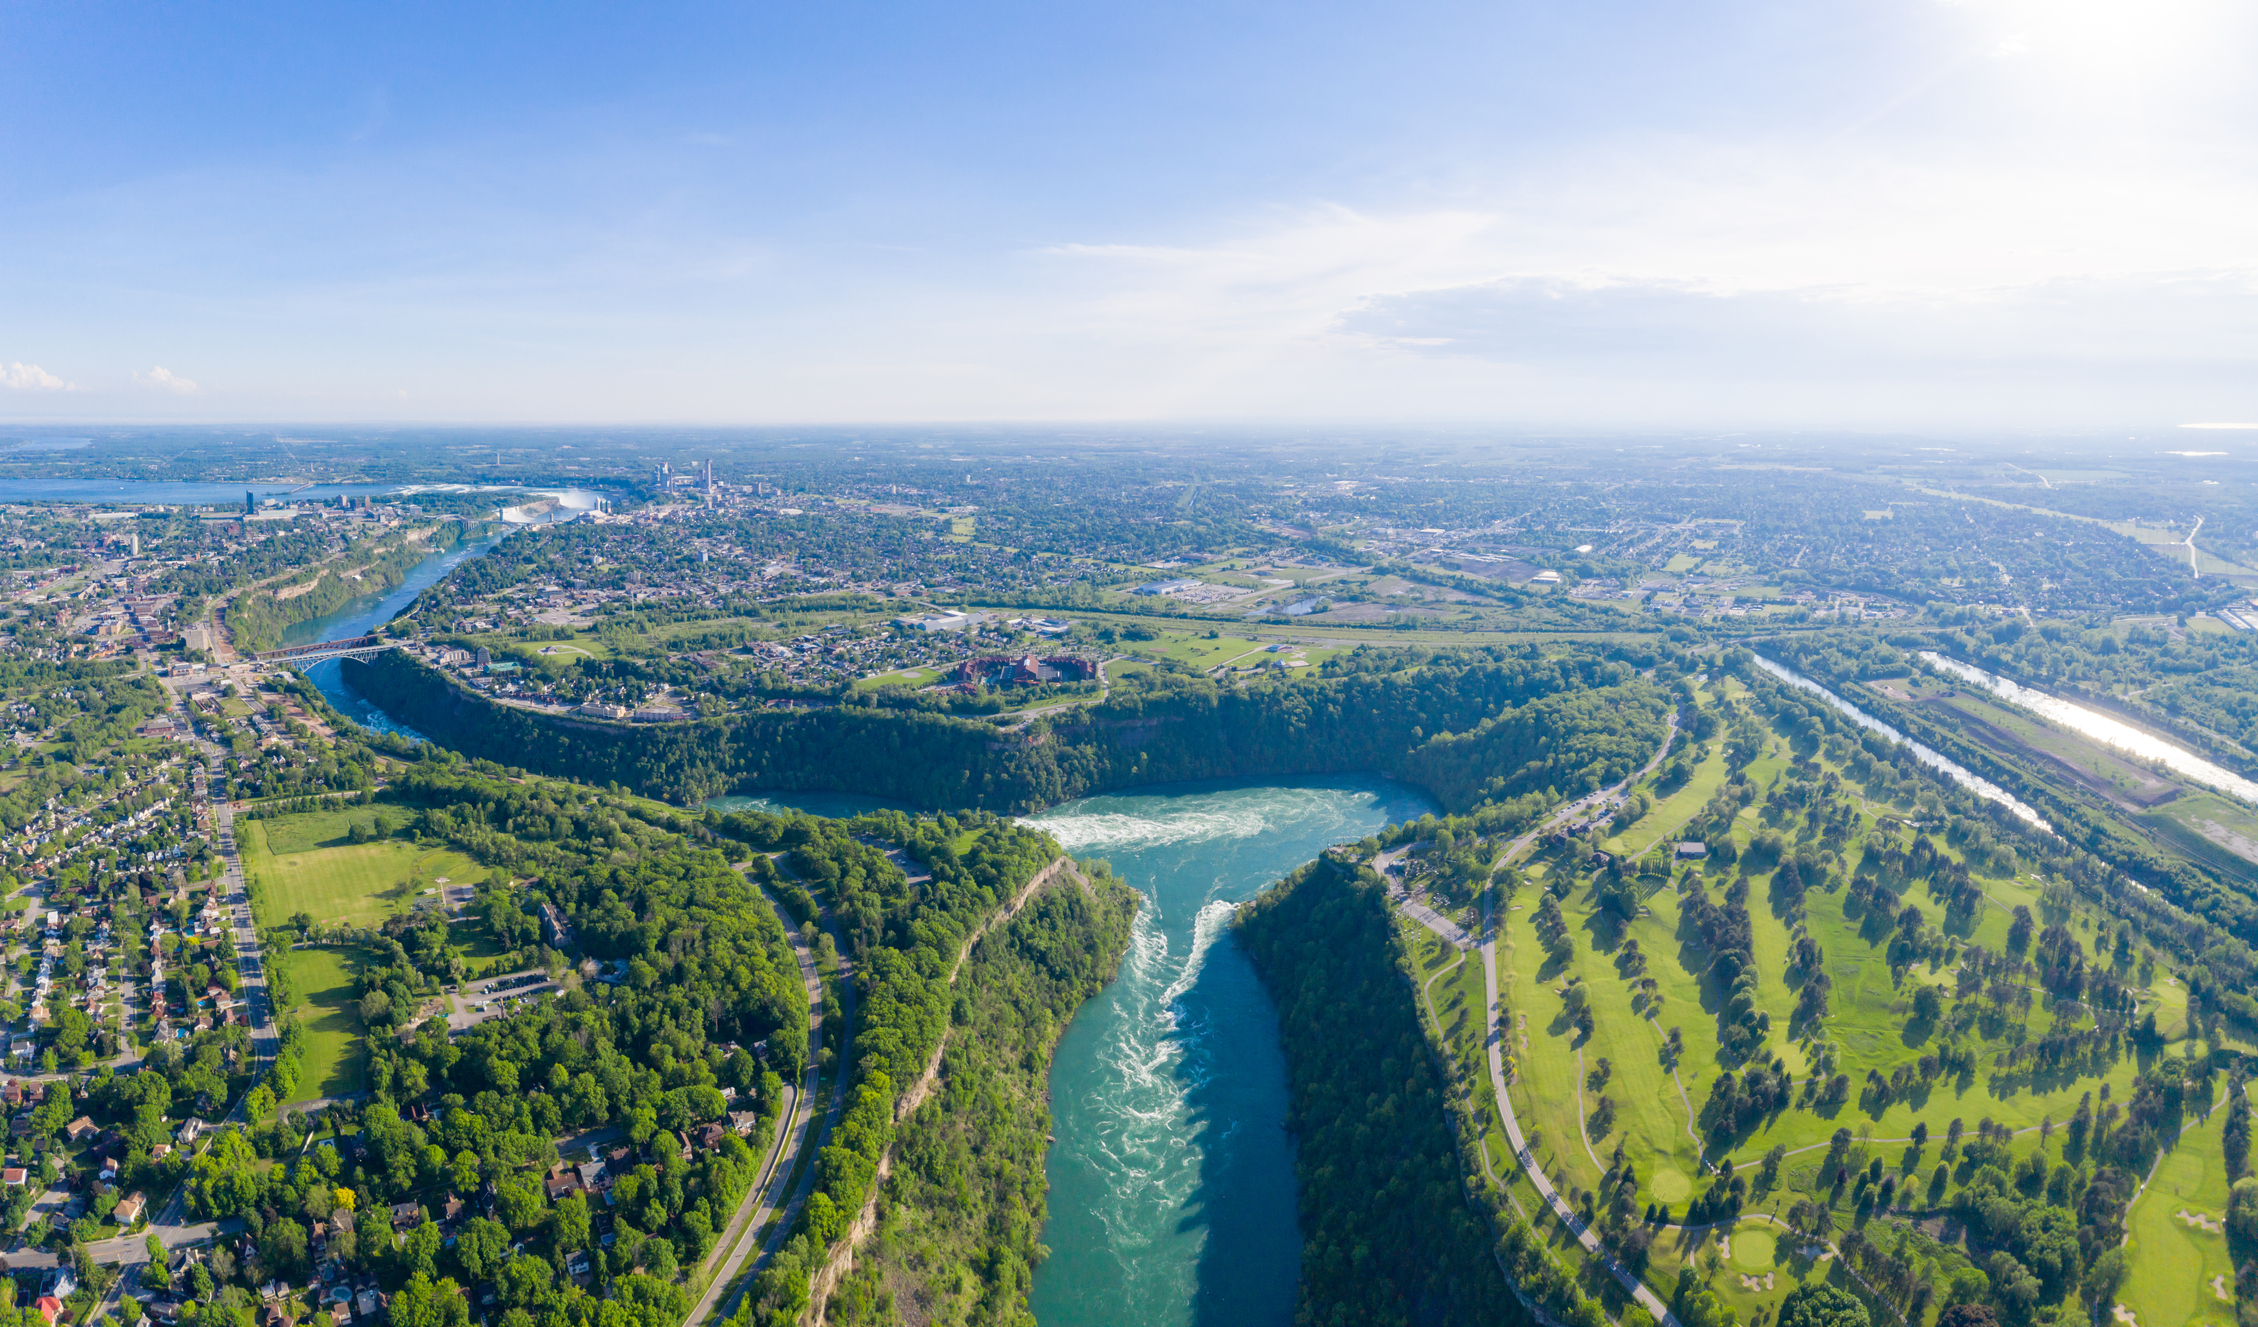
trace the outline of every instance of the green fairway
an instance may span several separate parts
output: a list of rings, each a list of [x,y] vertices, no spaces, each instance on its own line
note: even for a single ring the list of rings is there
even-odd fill
[[[2187,1327],[2196,1323],[2230,1327],[2237,1321],[2233,1295],[2234,1270],[2225,1235],[2218,1230],[2226,1209],[2228,1189],[2221,1138],[2226,1112],[2220,1108],[2206,1121],[2188,1123],[2176,1147],[2162,1157],[2148,1186],[2127,1215],[2126,1278],[2119,1290],[2119,1303],[2133,1314],[2139,1327]]]
[[[362,1090],[365,1053],[353,979],[345,952],[329,948],[289,949],[282,956],[306,1031],[305,1061],[296,1096],[300,1100],[339,1096]]]
[[[1607,849],[1638,856],[1658,847],[1666,847],[1675,842],[1677,833],[1725,783],[1728,773],[1721,747],[1712,745],[1696,765],[1693,777],[1683,786],[1659,798],[1647,814],[1620,834],[1607,840]],[[1650,796],[1656,796],[1651,778],[1645,786]]]
[[[301,911],[323,924],[374,925],[391,916],[405,913],[424,891],[435,889],[439,880],[466,881],[484,876],[485,870],[460,853],[447,849],[429,849],[395,838],[353,845],[345,837],[350,824],[370,825],[377,814],[388,814],[395,822],[405,817],[396,807],[317,811],[241,824],[239,848],[259,925],[274,928]]]

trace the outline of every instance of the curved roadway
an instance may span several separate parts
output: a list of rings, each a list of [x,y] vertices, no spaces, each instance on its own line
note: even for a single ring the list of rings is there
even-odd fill
[[[1480,948],[1485,976],[1487,1008],[1486,1048],[1494,1099],[1514,1154],[1525,1169],[1538,1193],[1577,1240],[1662,1327],[1682,1327],[1667,1305],[1603,1247],[1598,1238],[1556,1190],[1527,1145],[1512,1105],[1503,1072],[1502,1004],[1497,974],[1495,928],[1486,909]],[[1636,783],[1660,764],[1677,732],[1677,717],[1672,713],[1665,742],[1645,766],[1618,784],[1587,795],[1560,808],[1507,847],[1498,860],[1500,869],[1527,850],[1543,833]],[[1406,902],[1401,910],[1458,947],[1465,948],[1464,931],[1424,906]]]

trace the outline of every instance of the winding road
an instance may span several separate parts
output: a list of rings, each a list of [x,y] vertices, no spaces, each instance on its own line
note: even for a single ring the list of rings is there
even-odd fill
[[[1662,1327],[1682,1327],[1666,1303],[1617,1260],[1554,1187],[1527,1144],[1510,1099],[1503,1068],[1502,1004],[1497,970],[1495,924],[1486,904],[1480,945],[1486,988],[1487,1014],[1486,1049],[1494,1098],[1511,1147],[1540,1196],[1575,1238]],[[1543,834],[1605,800],[1618,795],[1659,765],[1678,732],[1676,713],[1670,715],[1666,740],[1645,766],[1616,785],[1588,794],[1558,809],[1533,829],[1511,842],[1497,860],[1500,870],[1527,850]],[[1463,931],[1423,906],[1406,903],[1402,911],[1453,944],[1463,947]]]

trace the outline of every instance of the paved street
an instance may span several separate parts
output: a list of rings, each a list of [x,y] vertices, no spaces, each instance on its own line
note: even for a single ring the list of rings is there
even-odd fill
[[[748,1192],[716,1248],[727,1250],[701,1298],[683,1321],[693,1327],[717,1311],[724,1319],[735,1311],[752,1279],[744,1273],[749,1259],[755,1271],[781,1244],[812,1184],[815,1167],[804,1167],[801,1183],[766,1241],[758,1237],[777,1212],[798,1160],[807,1152],[812,1138],[819,1146],[836,1120],[843,1103],[846,1057],[842,1055],[821,1132],[814,1133],[823,1012],[823,988],[811,952],[787,914],[764,889],[761,894],[783,924],[793,946],[810,1006],[809,1048],[803,1083],[791,1090],[762,1173]],[[852,1034],[852,983],[842,969],[841,987],[850,1038]]]

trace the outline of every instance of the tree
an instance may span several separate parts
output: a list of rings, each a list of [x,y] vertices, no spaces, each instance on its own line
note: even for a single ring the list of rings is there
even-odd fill
[[[2041,1297],[2042,1288],[2037,1278],[2009,1252],[2001,1250],[1993,1253],[1983,1266],[1989,1278],[1994,1299],[2008,1308],[2012,1318],[2018,1322],[2027,1320],[2031,1310]]]
[[[559,1202],[551,1212],[552,1230],[555,1247],[568,1252],[577,1251],[588,1246],[591,1228],[591,1220],[587,1202],[576,1193]]]
[[[2235,1181],[2231,1188],[2226,1220],[2229,1233],[2245,1244],[2258,1243],[2258,1177],[2246,1176]]]
[[[437,1275],[437,1259],[443,1246],[443,1237],[437,1224],[427,1220],[409,1230],[396,1253],[399,1266],[413,1275],[428,1278]]]
[[[1975,1303],[1957,1303],[1947,1307],[1938,1316],[1934,1327],[2000,1327],[1998,1316],[1995,1310],[1987,1305]]]
[[[1868,1327],[1867,1309],[1854,1295],[1830,1285],[1815,1282],[1805,1284],[1792,1291],[1780,1305],[1778,1327]]]
[[[2079,1285],[2079,1294],[2090,1315],[2098,1319],[2102,1311],[2113,1301],[2124,1274],[2122,1249],[2112,1248],[2101,1254],[2086,1271]]]
[[[292,1281],[303,1281],[308,1267],[308,1249],[306,1229],[297,1222],[286,1218],[269,1222],[259,1242],[260,1258],[270,1276]]]
[[[428,1274],[418,1272],[391,1298],[390,1315],[395,1327],[469,1327],[468,1301],[455,1281],[444,1278],[434,1281]]]
[[[508,1229],[499,1222],[481,1217],[468,1221],[458,1236],[454,1252],[460,1267],[471,1282],[487,1280],[496,1273],[509,1251],[511,1239]]]
[[[536,1181],[531,1176],[512,1176],[500,1183],[496,1197],[496,1214],[512,1233],[524,1234],[538,1224],[544,1214],[544,1199]]]
[[[536,1312],[545,1307],[554,1292],[555,1271],[548,1262],[538,1257],[511,1258],[502,1265],[495,1278],[499,1296],[507,1306]]]

